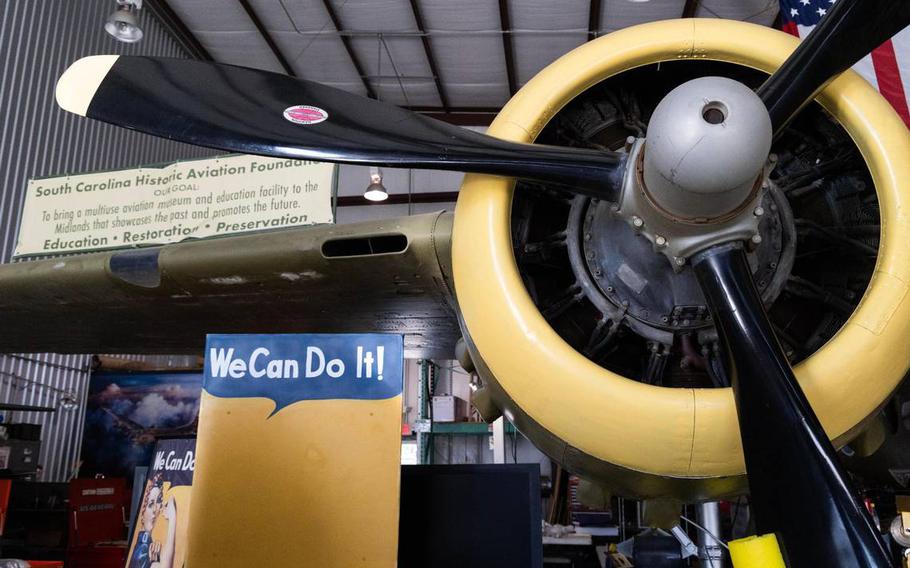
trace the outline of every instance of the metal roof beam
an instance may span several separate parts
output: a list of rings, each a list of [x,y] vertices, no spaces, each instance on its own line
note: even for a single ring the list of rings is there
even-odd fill
[[[595,39],[600,35],[600,30],[601,0],[590,0],[589,9],[588,34],[588,39],[591,40]]]
[[[149,9],[151,14],[172,34],[177,41],[193,58],[208,61],[213,61],[212,57],[195,36],[186,26],[183,22],[169,6],[166,0],[146,0],[146,5]]]
[[[699,4],[699,0],[686,0],[683,11],[681,17],[684,18],[694,18]]]
[[[509,86],[510,96],[514,96],[517,90],[517,83],[514,62],[513,46],[510,20],[508,8],[508,0],[499,0],[499,6],[503,45]]]
[[[352,46],[350,37],[340,33],[341,40],[358,75],[361,79],[365,88],[368,97],[375,99],[378,98],[372,86],[366,78],[367,75]],[[323,0],[323,4],[326,11],[334,26],[340,32],[344,31],[337,14],[334,9],[331,0]]]
[[[238,0],[238,1],[256,28],[271,50],[286,74],[296,78],[296,74],[289,63],[286,59],[249,3],[248,0]]]
[[[437,64],[432,51],[429,40],[425,31],[425,25],[419,7],[418,0],[410,0],[410,3],[417,27],[420,33],[427,61],[434,79],[443,110],[447,113],[449,106],[447,97],[443,88]]]
[[[388,198],[377,204],[390,205],[402,204],[447,203],[456,202],[458,197],[458,191],[453,191],[449,192],[430,192],[403,194],[389,194]],[[336,207],[367,206],[372,206],[374,203],[367,201],[360,195],[354,196],[337,196],[336,201]]]

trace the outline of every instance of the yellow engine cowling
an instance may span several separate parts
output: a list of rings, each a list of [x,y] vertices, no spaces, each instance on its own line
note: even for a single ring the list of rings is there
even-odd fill
[[[564,342],[541,316],[522,284],[510,241],[510,211],[514,180],[469,174],[464,181],[456,210],[453,240],[453,265],[456,293],[472,358],[495,406],[541,449],[572,471],[606,484],[620,494],[641,497],[672,497],[691,501],[713,499],[745,490],[744,464],[732,390],[665,388],[634,382],[594,364]],[[868,83],[851,71],[834,80],[818,97],[819,103],[841,123],[857,145],[871,172],[880,204],[882,235],[875,273],[858,308],[834,338],[794,370],[829,436],[839,444],[847,443],[888,398],[910,367],[910,303],[906,300],[910,271],[910,256],[904,247],[910,240],[910,134],[891,108]],[[798,43],[794,37],[768,28],[734,21],[691,19],[658,22],[629,28],[585,44],[551,64],[516,94],[490,127],[488,133],[511,141],[532,142],[551,118],[574,97],[604,79],[636,67],[664,61],[707,60],[730,62],[770,73],[780,65]]]

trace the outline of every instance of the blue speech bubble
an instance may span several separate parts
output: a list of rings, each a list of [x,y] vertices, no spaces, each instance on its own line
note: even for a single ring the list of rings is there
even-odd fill
[[[401,335],[381,334],[248,334],[225,335],[207,335],[203,389],[211,395],[228,398],[268,398],[276,404],[270,417],[288,405],[305,400],[350,399],[381,400],[401,395],[403,380],[403,340]]]

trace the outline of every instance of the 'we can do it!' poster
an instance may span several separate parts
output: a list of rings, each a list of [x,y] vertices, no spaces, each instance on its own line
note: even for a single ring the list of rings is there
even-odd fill
[[[190,506],[190,496],[195,465],[195,438],[161,439],[156,444],[137,512],[135,526],[131,539],[126,568],[183,568],[186,559]]]
[[[186,568],[247,568],[253,566],[292,566],[330,568],[395,568],[397,563],[403,364],[403,340],[399,334],[284,334],[276,335],[208,335],[197,443],[198,453]]]

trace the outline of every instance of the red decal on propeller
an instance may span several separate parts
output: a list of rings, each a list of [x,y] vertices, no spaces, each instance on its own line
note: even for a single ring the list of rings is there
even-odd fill
[[[285,119],[297,124],[307,125],[316,124],[325,121],[328,117],[328,113],[324,110],[318,107],[303,105],[295,105],[284,110],[283,115]]]

